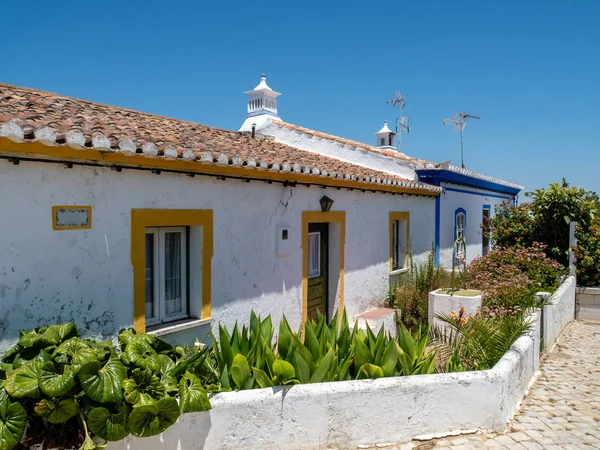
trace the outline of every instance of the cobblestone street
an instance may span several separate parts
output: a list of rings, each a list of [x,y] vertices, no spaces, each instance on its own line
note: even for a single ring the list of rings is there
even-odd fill
[[[481,433],[451,437],[423,442],[414,441],[394,447],[403,450],[450,449],[454,450],[475,449],[542,449],[547,450],[570,449],[600,449],[600,324],[595,324],[575,321],[566,328],[554,350],[545,360],[541,368],[541,373],[524,401],[520,411],[504,433]]]

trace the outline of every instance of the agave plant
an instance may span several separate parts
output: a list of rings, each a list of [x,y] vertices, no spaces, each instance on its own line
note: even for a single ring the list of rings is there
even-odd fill
[[[317,313],[316,320],[309,319],[303,328],[297,332],[293,332],[286,318],[282,317],[276,342],[272,340],[273,332],[270,316],[263,321],[252,312],[249,328],[235,326],[231,334],[223,327],[219,326],[219,341],[213,335],[213,342],[218,343],[214,349],[218,361],[220,385],[215,390],[263,388],[304,383],[329,382],[357,379],[430,373],[434,371],[435,353],[426,351],[427,331],[419,329],[412,335],[403,325],[397,341],[382,329],[376,334],[367,326],[364,332],[355,324],[351,331],[345,312],[340,317],[337,312],[328,323],[322,314]]]
[[[50,439],[54,434],[72,430],[70,443],[58,442],[60,446],[73,447],[78,435],[84,436],[80,449],[90,450],[97,447],[88,432],[107,441],[118,441],[130,434],[141,437],[159,434],[174,423],[181,413],[211,409],[207,394],[197,374],[206,372],[209,349],[186,349],[172,346],[157,338],[132,330],[121,330],[118,336],[119,347],[109,341],[101,342],[80,339],[77,327],[70,323],[22,332],[17,344],[3,355],[0,385],[0,450],[10,450],[20,442],[27,426],[34,430],[42,424],[40,435],[27,437],[30,444]]]

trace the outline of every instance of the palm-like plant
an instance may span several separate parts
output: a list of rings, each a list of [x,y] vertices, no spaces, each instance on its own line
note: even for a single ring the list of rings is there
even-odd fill
[[[530,314],[547,303],[546,299],[532,298],[528,305],[522,309],[502,311],[496,311],[489,313],[483,311],[472,317],[467,317],[462,309],[458,314],[454,312],[450,315],[444,314],[436,315],[446,326],[431,327],[429,344],[437,348],[439,357],[437,371],[483,370],[491,369],[502,357],[516,340],[532,330],[533,325]]]

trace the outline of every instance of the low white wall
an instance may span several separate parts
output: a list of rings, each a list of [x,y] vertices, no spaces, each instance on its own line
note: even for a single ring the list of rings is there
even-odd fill
[[[502,430],[515,412],[538,369],[541,326],[540,313],[536,312],[532,317],[533,330],[515,342],[493,369],[485,371],[426,375],[331,383],[300,385],[289,388],[270,388],[217,394],[211,397],[212,411],[182,415],[177,423],[161,435],[142,439],[131,437],[108,445],[107,450],[176,450],[221,448],[226,449],[324,449],[328,447],[350,448],[362,445],[390,444],[408,441],[417,436],[439,436],[462,430],[483,429]],[[555,295],[561,298],[547,306],[558,327],[569,322],[567,311],[563,313],[563,303],[568,303],[568,296],[560,293],[574,292],[571,286],[572,280],[567,279]],[[553,335],[546,335],[547,343]],[[556,328],[556,337],[561,329]]]
[[[575,316],[575,298],[576,280],[574,276],[568,276],[553,295],[549,298],[549,305],[543,308],[542,318],[543,322],[543,345],[545,350],[550,351],[557,340],[560,333],[566,324],[573,320]]]
[[[576,287],[576,315],[577,319],[600,321],[600,288],[582,287]]]

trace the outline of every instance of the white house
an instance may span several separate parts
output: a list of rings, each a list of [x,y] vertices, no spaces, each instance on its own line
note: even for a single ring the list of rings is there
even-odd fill
[[[88,337],[112,337],[120,328],[132,326],[181,343],[202,339],[218,322],[231,326],[236,320],[247,322],[251,310],[278,320],[284,313],[295,328],[319,310],[330,316],[335,308],[345,308],[352,317],[384,298],[390,278],[406,270],[408,247],[418,257],[427,253],[436,235],[435,209],[442,187],[420,181],[415,170],[427,164],[389,149],[379,149],[299,129],[277,120],[276,96],[263,81],[250,95],[249,120],[257,125],[239,133],[0,83],[0,228],[4,231],[0,237],[0,354],[18,338],[18,330],[73,320]]]
[[[280,94],[270,89],[263,74],[260,84],[253,90],[245,93],[249,96],[248,116],[239,130],[263,134],[281,143],[313,153],[338,159],[360,166],[384,172],[389,174],[427,183],[442,188],[442,194],[435,199],[434,211],[430,212],[431,220],[435,222],[435,233],[434,240],[436,263],[451,268],[454,243],[460,235],[466,243],[466,260],[470,262],[475,256],[487,254],[491,244],[481,231],[485,218],[493,216],[495,206],[505,201],[516,202],[522,186],[445,163],[439,164],[411,157],[399,152],[394,145],[395,134],[386,123],[376,134],[376,146],[349,140],[284,122],[278,115],[276,99]]]

